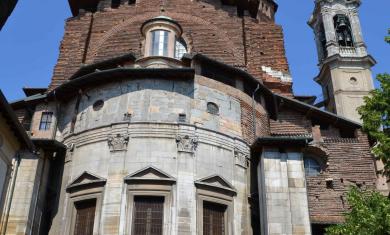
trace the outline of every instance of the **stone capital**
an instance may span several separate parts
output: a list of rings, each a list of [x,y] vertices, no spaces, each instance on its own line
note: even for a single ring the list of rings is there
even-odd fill
[[[249,165],[249,161],[248,154],[247,154],[240,150],[236,148],[234,150],[235,164],[246,169]]]
[[[184,152],[193,153],[195,152],[198,145],[198,138],[195,136],[189,136],[187,135],[183,136],[179,135],[176,137],[177,149],[178,147],[178,152]]]
[[[127,151],[127,147],[129,140],[129,134],[125,133],[127,134],[111,134],[108,138],[108,144],[111,152],[122,151]]]

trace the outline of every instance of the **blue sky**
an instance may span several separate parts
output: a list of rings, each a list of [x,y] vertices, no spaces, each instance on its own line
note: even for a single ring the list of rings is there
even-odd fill
[[[49,84],[58,55],[60,41],[63,35],[65,19],[71,15],[67,0],[40,0],[38,5],[36,1],[20,0],[13,13],[0,33],[0,88],[5,94],[9,101],[15,100],[24,97],[22,87],[45,87]],[[277,23],[282,25],[284,29],[286,50],[291,72],[293,77],[295,94],[321,96],[321,88],[312,80],[318,73],[316,48],[314,42],[313,33],[307,23],[313,9],[313,0],[278,0],[279,8],[277,15]],[[390,72],[390,46],[384,42],[384,37],[390,27],[389,0],[364,0],[360,13],[364,37],[370,53],[379,63],[373,68],[373,74]]]

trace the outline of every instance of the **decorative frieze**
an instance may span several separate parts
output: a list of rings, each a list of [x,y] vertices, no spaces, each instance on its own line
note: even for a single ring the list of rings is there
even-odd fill
[[[198,145],[198,137],[194,136],[191,137],[187,135],[183,136],[177,136],[176,139],[177,147],[179,152],[184,152],[193,153],[195,152]]]
[[[235,160],[235,164],[244,168],[248,168],[249,164],[249,159],[248,154],[247,154],[236,148],[235,148],[234,152]]]
[[[129,134],[125,133],[127,134],[113,134],[108,137],[108,144],[111,152],[120,151],[126,151],[129,140]]]

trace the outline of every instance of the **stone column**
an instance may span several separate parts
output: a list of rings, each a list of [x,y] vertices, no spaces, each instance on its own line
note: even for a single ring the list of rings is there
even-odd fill
[[[125,161],[129,139],[128,130],[128,123],[118,125],[112,126],[111,134],[108,137],[108,145],[111,153],[111,157],[109,162],[107,180],[105,187],[102,209],[101,222],[100,234],[111,235],[116,235],[120,233],[121,205],[123,200],[127,200],[121,196],[123,195],[124,179],[127,173],[125,170]]]
[[[362,56],[367,56],[367,51],[363,38],[361,26],[359,17],[357,9],[352,9],[349,15],[351,27],[352,29],[353,38],[355,43],[355,47],[357,48],[358,54],[359,56],[364,57]]]
[[[234,209],[234,234],[249,234],[248,228],[249,223],[250,213],[248,209],[248,194],[249,190],[248,189],[249,183],[248,179],[249,165],[249,154],[248,150],[246,150],[235,148],[234,153],[235,162],[234,173],[234,180],[233,185],[238,193],[235,198]]]
[[[194,169],[196,169],[195,163],[196,159],[197,138],[195,136],[191,136],[179,135],[177,138],[178,151],[177,160],[177,201],[176,212],[177,216],[176,222],[177,226],[173,228],[172,234],[187,235],[196,235],[196,190],[194,184],[195,178],[195,174]]]
[[[324,28],[327,42],[328,57],[339,53],[339,50],[337,42],[335,29],[334,27],[333,16],[334,16],[329,8],[323,8],[321,12],[323,19]]]

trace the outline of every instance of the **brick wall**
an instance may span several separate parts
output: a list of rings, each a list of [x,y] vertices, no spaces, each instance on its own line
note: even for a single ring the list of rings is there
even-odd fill
[[[270,120],[271,132],[274,135],[306,135],[311,134],[311,121],[306,118],[305,115],[290,109],[282,109],[278,114],[278,120]]]
[[[353,139],[333,138],[324,138],[323,148],[327,149],[327,163],[328,165],[323,173],[315,177],[307,177],[308,198],[309,202],[309,209],[312,223],[335,223],[343,221],[343,212],[348,209],[346,195],[350,186],[355,185],[366,188],[375,188],[376,178],[374,160],[370,153],[368,139],[362,135],[360,138]],[[328,188],[326,180],[332,180],[332,186]]]
[[[88,64],[132,52],[138,56],[143,56],[143,43],[144,39],[140,31],[141,25],[147,20],[162,14],[170,17],[177,21],[183,28],[183,37],[186,41],[191,52],[198,52],[220,61],[239,68],[246,68],[259,79],[273,82],[272,89],[281,93],[291,92],[291,84],[283,84],[277,79],[264,75],[261,69],[262,64],[279,71],[288,72],[288,66],[285,54],[281,27],[276,25],[271,21],[267,22],[256,20],[248,16],[238,18],[236,7],[221,5],[218,0],[202,1],[170,0],[165,1],[165,5],[161,6],[161,0],[152,0],[148,1],[138,1],[133,5],[123,4],[116,8],[111,8],[109,1],[99,6],[100,11],[93,13],[84,13],[67,21],[64,38],[61,44],[58,62],[55,68],[50,90],[65,82],[84,62]]]

